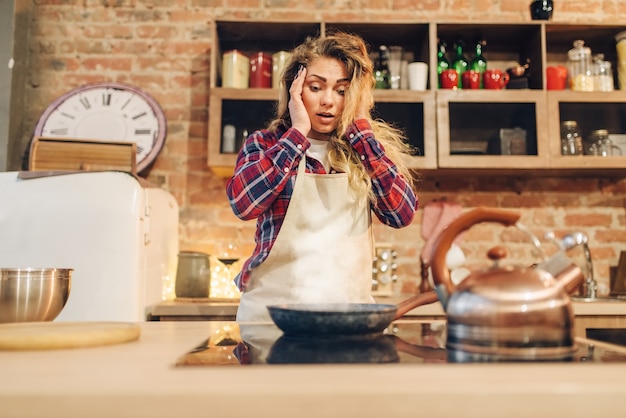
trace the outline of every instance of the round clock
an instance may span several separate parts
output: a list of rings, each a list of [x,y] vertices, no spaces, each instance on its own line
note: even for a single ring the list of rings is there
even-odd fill
[[[69,91],[50,104],[39,119],[34,130],[34,137],[72,138],[105,141],[120,141],[135,142],[137,151],[137,172],[141,172],[153,163],[162,148],[166,135],[167,127],[164,112],[156,100],[138,87],[118,82],[99,82],[81,86]]]

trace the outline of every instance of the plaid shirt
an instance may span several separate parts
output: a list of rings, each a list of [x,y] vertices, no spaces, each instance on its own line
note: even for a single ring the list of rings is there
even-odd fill
[[[236,285],[243,291],[247,286],[250,271],[261,264],[268,256],[282,225],[293,190],[299,162],[310,145],[307,139],[298,130],[291,128],[287,130],[279,129],[276,133],[261,129],[249,136],[238,156],[234,175],[227,183],[227,195],[234,214],[244,220],[257,219],[257,228],[255,237],[256,247],[251,257],[244,262],[242,270],[235,278]],[[371,209],[381,222],[396,229],[411,224],[418,205],[418,200],[414,192],[402,176],[398,174],[396,166],[386,155],[382,146],[375,138],[367,120],[358,120],[349,128],[347,136],[351,144],[360,156],[363,164],[371,176],[373,189],[376,199],[371,205]],[[308,173],[327,174],[320,162],[312,158],[307,158],[306,167]]]

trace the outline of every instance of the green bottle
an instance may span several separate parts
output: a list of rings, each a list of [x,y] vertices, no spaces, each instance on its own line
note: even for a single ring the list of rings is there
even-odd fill
[[[446,48],[447,46],[445,42],[439,41],[438,45],[437,60],[438,85],[439,89],[441,86],[440,76],[443,71],[450,68],[450,64],[446,57]]]
[[[388,64],[388,48],[384,45],[379,46],[378,56],[375,62],[374,74],[376,83],[375,84],[375,89],[387,89],[391,88],[391,84],[390,75]]]
[[[469,68],[469,64],[468,60],[464,57],[464,43],[460,38],[455,44],[456,54],[452,64],[454,69],[456,69],[458,76],[458,88],[462,88],[462,74]]]
[[[482,40],[476,43],[475,48],[475,55],[472,61],[470,66],[472,70],[478,71],[480,74],[480,88],[483,88],[483,75],[482,75],[487,68],[487,61],[482,52],[482,48],[486,45],[486,41]]]

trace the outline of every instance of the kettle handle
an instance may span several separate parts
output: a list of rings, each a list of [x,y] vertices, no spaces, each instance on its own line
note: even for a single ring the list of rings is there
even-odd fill
[[[431,260],[431,269],[435,286],[441,302],[445,308],[447,304],[447,297],[454,291],[455,287],[450,277],[450,272],[447,267],[446,262],[446,256],[453,242],[460,233],[479,223],[486,222],[495,222],[500,223],[506,226],[514,226],[522,215],[520,213],[506,210],[482,207],[478,207],[461,215],[449,224],[440,234],[435,242]],[[441,294],[444,289],[446,294]]]

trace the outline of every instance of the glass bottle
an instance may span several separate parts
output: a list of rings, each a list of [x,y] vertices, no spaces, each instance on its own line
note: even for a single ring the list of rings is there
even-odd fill
[[[375,88],[380,89],[389,89],[391,86],[390,74],[388,64],[388,49],[385,45],[381,45],[378,51],[378,55],[376,59],[374,73],[375,79],[376,81]]]
[[[462,88],[462,74],[468,69],[469,65],[468,61],[464,55],[464,42],[460,39],[458,39],[455,44],[456,55],[455,55],[452,66],[457,71],[458,77],[458,88]]]
[[[480,88],[483,88],[483,74],[487,67],[487,61],[482,52],[482,48],[486,45],[486,40],[482,40],[475,43],[475,53],[474,57],[471,62],[470,67],[471,69],[480,72]]]
[[[590,48],[584,46],[585,42],[582,40],[576,40],[573,44],[574,47],[568,51],[568,71],[570,83],[570,89],[574,91],[585,91],[589,92],[594,90],[594,83],[592,75],[591,52]]]
[[[446,57],[446,50],[447,46],[445,42],[439,41],[438,46],[437,59],[437,63],[438,83],[438,87],[441,88],[440,76],[442,72],[450,68],[450,63]]]
[[[561,155],[583,155],[583,145],[582,136],[580,132],[576,121],[562,121],[560,132],[561,132]]]

